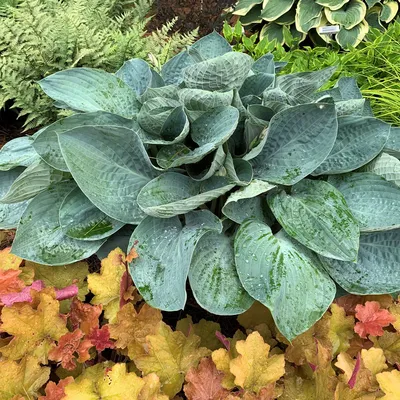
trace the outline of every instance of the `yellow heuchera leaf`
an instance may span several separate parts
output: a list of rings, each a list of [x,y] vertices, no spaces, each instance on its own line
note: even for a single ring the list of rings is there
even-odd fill
[[[377,375],[376,377],[379,383],[380,388],[386,395],[380,398],[383,400],[400,400],[400,371],[396,370],[392,370],[391,372],[383,372]]]
[[[334,355],[347,350],[350,346],[350,341],[354,335],[354,328],[355,320],[353,316],[346,316],[345,310],[341,307],[334,303],[331,306],[330,310],[332,314],[329,320],[329,328],[328,337],[332,343]]]
[[[23,259],[17,256],[10,253],[12,247],[8,247],[0,251],[0,269],[5,270],[13,269],[14,270],[19,269],[19,268],[23,261]]]
[[[266,323],[272,333],[275,333],[276,329],[275,323],[274,323],[272,315],[268,308],[262,304],[256,301],[248,310],[243,313],[239,315],[237,319],[241,326],[242,326],[246,329],[254,329],[258,325]]]
[[[296,369],[288,365],[284,379],[284,390],[282,395],[278,400],[318,400],[315,396],[315,384],[314,380],[309,379],[305,379],[299,376]]]
[[[139,395],[138,400],[168,400],[169,397],[160,393],[161,384],[159,378],[156,374],[152,373],[143,377],[144,385]]]
[[[235,346],[240,356],[230,361],[230,371],[235,377],[235,384],[244,389],[252,391],[258,394],[262,388],[276,382],[285,372],[285,362],[283,354],[269,357],[270,346],[266,344],[261,336],[258,332],[254,332],[249,335],[245,341],[238,341]]]
[[[224,373],[224,376],[222,380],[221,384],[225,389],[232,390],[235,386],[235,376],[231,373],[230,368],[230,363],[231,359],[229,353],[226,349],[220,349],[217,350],[212,353],[212,359],[218,370]]]
[[[112,251],[111,251],[107,258],[102,260],[100,273],[88,274],[88,289],[95,295],[91,301],[92,304],[102,304],[104,311],[105,318],[107,318],[111,324],[117,320],[117,314],[120,308],[121,284],[121,280],[123,275],[126,270],[125,261],[125,253],[120,249],[118,248]]]
[[[39,302],[37,309],[32,308],[32,304],[17,304],[11,307],[4,307],[1,316],[2,320],[1,331],[5,332],[14,337],[10,343],[0,349],[3,356],[13,360],[19,360],[25,355],[35,355],[41,363],[46,363],[48,351],[54,340],[58,340],[63,335],[68,332],[66,325],[66,320],[59,315],[59,302],[46,292],[42,292],[38,294]]]
[[[379,348],[372,348],[368,349],[361,349],[361,357],[364,365],[372,374],[374,376],[388,368],[384,354],[383,350]]]
[[[180,331],[173,332],[171,328],[162,322],[156,335],[148,335],[146,339],[145,350],[141,355],[134,357],[134,361],[138,369],[142,371],[144,375],[155,372],[160,379],[162,386],[162,391],[167,395],[172,397],[178,393],[181,389],[184,381],[184,377],[190,368],[197,365],[200,359],[210,353],[208,349],[199,347],[200,343],[200,338],[194,334],[187,337]]]
[[[389,307],[389,311],[396,319],[396,321],[392,323],[392,324],[397,331],[400,332],[400,307],[399,298],[398,301]]]
[[[50,368],[46,367],[41,367],[35,357],[27,356],[19,362],[8,360],[0,361],[0,400],[9,400],[15,398],[19,398],[29,400],[39,397],[38,390],[48,381],[50,373]]]
[[[384,331],[383,336],[379,337],[369,337],[373,342],[375,347],[382,349],[386,358],[389,363],[393,365],[400,362],[400,333],[394,332]]]

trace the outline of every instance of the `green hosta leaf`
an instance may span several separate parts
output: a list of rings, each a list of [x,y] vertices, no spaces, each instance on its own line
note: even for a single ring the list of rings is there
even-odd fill
[[[380,0],[365,0],[367,4],[368,8],[372,8],[375,4],[380,3]]]
[[[240,314],[247,310],[253,304],[254,300],[250,297],[241,284],[236,270],[232,238],[226,236],[225,234],[216,232],[210,232],[203,236],[196,247],[193,256],[189,272],[189,279],[193,294],[197,302],[201,307],[214,314],[221,315],[235,315]]]
[[[187,67],[184,72],[184,80],[186,87],[214,91],[226,91],[241,87],[251,68],[253,61],[251,57],[245,54],[236,52],[225,53],[223,56],[210,59]]]
[[[140,256],[130,264],[130,273],[137,288],[148,304],[154,307],[167,311],[176,311],[184,308],[186,301],[186,282],[190,265],[195,247],[203,235],[210,231],[221,232],[222,226],[218,218],[206,209],[186,214],[186,225],[183,227],[178,217],[163,219],[148,217],[142,221],[132,234],[129,247],[135,246]]]
[[[394,230],[385,232],[378,232],[367,234],[362,234],[360,238],[360,245],[357,264],[320,257],[326,270],[339,285],[349,293],[365,295],[370,294],[383,294],[397,292],[400,290],[400,230]]]
[[[261,17],[262,5],[260,4],[255,6],[244,16],[240,17],[240,23],[244,26],[255,24],[263,22],[263,21]],[[246,40],[244,36],[241,40],[246,41]],[[254,46],[253,42],[252,44],[252,48]]]
[[[357,220],[352,215],[341,193],[334,187],[327,182],[305,179],[293,186],[290,196],[284,190],[268,195],[268,204],[278,221],[288,234],[308,248],[324,256],[346,261],[356,261],[360,231]]]
[[[87,112],[104,111],[130,118],[138,112],[140,104],[137,101],[135,92],[126,84],[114,75],[100,70],[85,68],[73,68],[67,70],[61,71],[51,75],[39,81],[40,86],[47,95],[61,104],[64,108],[68,108],[77,111]]]
[[[108,215],[113,218],[126,223],[137,224],[143,219],[144,215],[137,204],[136,198],[141,188],[157,175],[156,171],[150,161],[141,141],[135,132],[129,129],[120,127],[88,127],[76,128],[58,135],[63,156],[72,175],[83,192],[95,206]]]
[[[224,163],[226,158],[226,153],[221,145],[214,153],[208,155],[204,158],[197,164],[188,164],[186,167],[189,176],[194,180],[198,181],[202,181],[210,178],[222,167]]]
[[[208,180],[200,182],[194,180],[182,174],[172,172],[163,174],[149,182],[140,192],[137,200],[140,207],[146,214],[160,218],[169,218],[177,215],[184,214],[199,207],[199,206],[220,196],[232,189],[234,185],[229,183],[225,178],[221,177],[215,176]]]
[[[13,204],[4,204],[0,203],[0,229],[12,229],[17,227],[21,217],[27,206],[30,201],[24,201],[24,202]],[[3,197],[9,190],[13,183],[24,170],[21,166],[8,171],[0,171],[0,196]]]
[[[349,172],[354,170],[368,163],[380,153],[384,147],[389,135],[390,129],[390,125],[372,117],[348,116],[338,117],[338,128],[337,139],[331,152],[327,158],[314,172],[315,175],[334,174]]]
[[[39,155],[37,154],[35,150],[32,146],[32,139],[27,136],[13,139],[6,143],[4,145],[0,150],[0,171],[7,171],[14,168],[19,167],[26,167],[30,165],[34,162],[40,159]]]
[[[59,221],[59,211],[62,203],[67,195],[76,185],[71,182],[61,182],[36,196],[29,204],[22,216],[12,247],[12,253],[27,260],[47,265],[63,265],[72,263],[88,257],[95,253],[102,246],[103,241],[81,241],[69,238],[62,233]]]
[[[279,24],[272,22],[269,23],[263,26],[260,32],[260,41],[264,40],[263,39],[267,38],[268,42],[271,42],[275,40],[276,42],[282,45],[285,43],[283,30],[283,26]]]
[[[287,109],[277,114],[272,118],[268,128],[268,135],[267,140],[259,155],[251,160],[255,177],[274,183],[293,185],[311,173],[323,162],[330,152],[335,142],[337,131],[337,122],[335,106],[327,104],[304,104]]]
[[[200,56],[203,61],[221,56],[227,53],[232,52],[232,48],[226,39],[215,31],[201,38],[193,44],[190,48],[196,51]]]
[[[264,20],[269,21],[274,21],[281,16],[290,10],[295,2],[295,0],[264,0],[264,4],[261,16]]]
[[[265,222],[270,221],[269,212],[265,197],[260,195],[265,193],[276,187],[266,182],[254,179],[248,186],[244,187],[230,195],[222,208],[222,212],[226,217],[239,224],[241,224],[245,219],[254,218]]]
[[[382,9],[380,17],[381,21],[388,23],[392,21],[396,16],[399,10],[399,5],[397,1],[384,1],[383,6],[382,4]]]
[[[343,176],[331,176],[328,181],[335,186],[343,195],[352,213],[359,222],[361,232],[381,231],[393,229],[400,227],[400,188],[394,184],[375,174],[367,172],[350,173]]]
[[[365,19],[368,24],[371,28],[379,29],[381,32],[385,32],[386,29],[384,27],[381,22],[381,10],[380,6],[377,6],[372,8],[368,9]]]
[[[249,12],[255,5],[260,4],[264,1],[262,0],[239,0],[235,7],[235,11],[232,13],[235,15],[244,16],[248,14]]]
[[[323,12],[323,7],[317,3],[313,0],[300,0],[297,5],[295,22],[296,24],[296,29],[301,32],[306,33],[312,28],[318,27],[321,23]]]
[[[390,132],[388,140],[386,144],[385,145],[385,149],[389,151],[398,152],[400,152],[400,127],[393,127],[392,125]]]
[[[367,9],[364,1],[360,0],[351,0],[340,9],[333,11],[325,8],[325,13],[326,17],[331,24],[338,24],[342,26],[347,29],[351,29],[363,21],[366,14]]]
[[[337,10],[341,8],[347,3],[351,0],[316,0],[316,3],[328,8],[328,10]]]
[[[386,153],[382,153],[375,159],[370,163],[363,167],[363,171],[370,172],[381,176],[387,180],[387,181],[395,183],[398,186],[400,186],[400,160]]]
[[[289,26],[290,25],[295,23],[296,7],[292,7],[289,11],[284,14],[274,21],[276,24],[285,25]]]
[[[353,28],[349,29],[342,28],[336,36],[336,40],[341,47],[346,49],[353,47],[357,47],[365,37],[369,30],[368,23],[364,20]]]
[[[59,215],[61,228],[64,234],[69,237],[75,239],[92,241],[109,237],[125,225],[124,224],[106,215],[92,204],[79,188],[75,188],[68,194],[61,205]]]
[[[44,161],[40,160],[31,165],[23,171],[13,183],[4,197],[0,198],[0,202],[9,204],[21,202],[32,198],[49,187],[49,186],[62,180],[64,175],[62,171],[55,170],[48,165]]]
[[[235,258],[239,277],[246,291],[254,298],[269,308],[279,331],[290,341],[308,329],[321,318],[335,297],[336,289],[335,284],[324,271],[321,263],[315,254],[285,234],[283,230],[274,236],[269,227],[261,222],[253,220],[247,220],[240,226],[235,239]]]

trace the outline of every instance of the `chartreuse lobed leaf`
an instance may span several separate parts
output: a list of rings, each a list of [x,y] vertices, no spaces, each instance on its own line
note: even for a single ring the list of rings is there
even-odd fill
[[[242,223],[236,235],[234,244],[236,265],[239,277],[243,286],[251,296],[269,308],[280,332],[289,340],[304,332],[320,319],[331,303],[336,293],[336,288],[334,283],[325,272],[317,256],[311,251],[289,237],[284,231],[280,231],[277,235],[273,235],[270,228],[265,223],[250,219]]]
[[[0,150],[0,171],[7,171],[14,168],[19,167],[27,167],[40,158],[32,146],[32,138],[27,136],[13,139],[6,143],[4,145]]]

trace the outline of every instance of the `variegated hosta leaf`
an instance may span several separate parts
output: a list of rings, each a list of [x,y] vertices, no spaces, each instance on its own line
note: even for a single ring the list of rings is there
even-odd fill
[[[274,215],[288,234],[308,248],[324,256],[341,260],[355,262],[357,258],[360,231],[357,220],[352,215],[341,193],[334,187],[327,182],[305,179],[293,186],[291,193],[287,194],[284,189],[268,195],[268,203]]]
[[[372,8],[375,4],[380,3],[380,0],[365,0],[367,4],[368,8]]]
[[[148,217],[142,221],[132,234],[129,247],[134,246],[140,256],[130,263],[130,273],[137,288],[148,304],[154,307],[167,311],[176,311],[184,308],[186,301],[186,282],[190,265],[195,247],[203,235],[211,231],[221,232],[222,226],[218,218],[208,210],[203,210],[190,213],[185,216],[186,223],[183,227],[178,217],[163,219]]]
[[[119,127],[97,127],[86,126],[58,134],[62,154],[73,177],[83,192],[95,206],[108,215],[113,218],[126,223],[137,224],[145,217],[137,204],[136,199],[138,194],[142,187],[157,175],[156,171],[150,161],[141,141],[136,133],[130,129]]]
[[[336,36],[336,40],[341,47],[346,49],[353,47],[357,47],[365,37],[369,30],[369,24],[364,20],[357,25],[350,29],[345,29],[343,26]]]
[[[33,141],[31,137],[26,136],[13,139],[4,144],[4,145],[0,150],[0,171],[7,171],[14,168],[19,167],[26,167],[30,165],[34,162],[39,160],[40,158],[35,150],[32,145]]]
[[[326,17],[331,24],[337,24],[342,26],[346,29],[351,29],[363,21],[366,14],[367,9],[365,4],[363,0],[351,0],[341,8],[333,11],[325,8],[325,13]]]
[[[359,222],[361,232],[383,231],[388,230],[395,229],[400,227],[400,188],[393,183],[387,181],[382,177],[370,172],[358,172],[340,176],[329,176],[329,183],[333,184],[343,195],[353,215]]]
[[[137,100],[135,92],[126,84],[114,75],[104,71],[88,68],[73,68],[55,73],[39,81],[41,88],[48,96],[57,101],[60,106],[77,111],[87,112],[104,111],[119,115],[127,118],[131,118],[138,112],[140,104]]]
[[[399,5],[398,1],[392,1],[388,0],[390,1],[384,1],[382,5],[382,9],[380,17],[381,21],[388,23],[392,21],[396,16],[399,10]]]
[[[341,8],[347,3],[351,0],[316,0],[316,3],[321,5],[329,9],[330,10],[337,10]]]
[[[233,244],[233,239],[222,233],[214,231],[205,234],[200,240],[195,249],[189,271],[189,279],[193,294],[197,302],[201,307],[214,314],[221,315],[235,315],[240,314],[247,310],[253,304],[254,300],[244,289],[238,277],[235,262]]]
[[[337,121],[335,108],[334,104],[304,104],[287,109],[277,114],[271,119],[268,129],[268,136],[265,144],[258,156],[251,160],[254,171],[254,177],[274,183],[293,185],[316,169],[325,159],[331,151],[335,141],[337,132]]]
[[[184,175],[177,173],[170,172],[159,176],[147,184],[140,192],[137,199],[139,206],[146,214],[160,218],[169,218],[177,215],[184,214],[199,207],[199,206],[220,196],[232,189],[235,185],[228,182],[227,178],[215,176],[205,181],[195,181]]]
[[[24,259],[46,265],[63,265],[72,263],[81,260],[90,256],[96,252],[105,240],[91,241],[83,241],[72,239],[64,235],[61,229],[59,221],[59,212],[61,205],[65,198],[76,186],[73,182],[61,182],[54,185],[45,191],[36,196],[29,204],[22,216],[12,247],[12,253]]]
[[[256,5],[252,8],[250,10],[245,16],[240,16],[240,21],[242,25],[244,27],[248,25],[262,23],[263,21],[261,17],[262,5],[263,4],[259,4],[257,5]]]
[[[265,38],[267,38],[269,42],[276,40],[276,42],[282,45],[285,43],[283,31],[283,26],[279,24],[272,22],[262,26],[262,28],[259,35],[260,42],[261,41]]]
[[[385,29],[381,22],[381,9],[380,5],[372,8],[368,9],[365,19],[368,24],[370,28],[374,28],[380,30],[381,32],[385,32]]]
[[[255,5],[260,4],[264,1],[262,0],[239,0],[235,7],[235,9],[233,13],[235,15],[244,16],[248,14],[249,12]]]
[[[125,224],[106,215],[92,204],[79,188],[75,188],[65,198],[60,208],[59,216],[61,229],[65,235],[74,239],[93,241],[109,237],[121,228]]]
[[[294,5],[289,11],[282,15],[277,19],[274,22],[277,24],[289,26],[295,23],[296,8]]]
[[[297,5],[295,21],[296,25],[296,29],[301,32],[306,33],[311,29],[320,25],[323,13],[323,7],[317,3],[313,0],[300,0]]]
[[[201,38],[194,43],[190,48],[190,49],[195,51],[200,57],[203,61],[221,56],[227,53],[232,52],[232,48],[226,39],[215,31]]]
[[[398,186],[400,186],[400,160],[386,153],[382,153],[375,159],[370,163],[363,167],[363,171],[370,172],[381,176],[387,180],[387,181],[395,183]]]
[[[296,0],[265,0],[263,4],[263,9],[261,15],[262,19],[269,21],[274,21],[281,16],[290,10],[294,4]]]
[[[316,321],[320,319],[333,300],[336,292],[336,288],[334,283],[325,272],[316,254],[292,239],[281,230],[277,235],[273,235],[270,228],[261,222],[249,219],[243,223],[236,234],[235,243],[235,257],[238,274],[243,286],[251,296],[269,308],[279,331],[290,341],[298,335],[310,328]]]
[[[357,264],[320,257],[326,270],[339,285],[350,293],[363,295],[372,294],[381,294],[392,293],[400,291],[400,229],[383,232],[377,232],[366,234],[362,234],[360,238],[360,246],[358,256]]]

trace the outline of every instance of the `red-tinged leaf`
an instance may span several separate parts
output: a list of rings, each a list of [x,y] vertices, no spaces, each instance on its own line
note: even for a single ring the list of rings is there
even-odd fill
[[[95,346],[97,351],[100,352],[107,348],[111,349],[115,347],[113,342],[110,339],[110,333],[108,325],[104,325],[101,329],[97,328],[93,329],[91,333],[85,337],[91,341],[92,345]]]
[[[18,277],[22,271],[20,270],[15,270],[11,269],[7,270],[0,270],[0,296],[2,296],[14,292],[20,292],[25,286],[24,282]]]
[[[382,308],[387,308],[393,303],[393,299],[391,295],[367,295],[363,296],[359,295],[352,295],[350,294],[336,299],[334,302],[344,309],[347,315],[355,315],[357,305],[365,305],[366,302],[371,301],[375,301],[380,304]]]
[[[350,378],[348,382],[349,387],[352,389],[353,389],[355,385],[357,380],[357,376],[361,366],[361,359],[360,352],[357,356],[357,357],[354,369]]]
[[[64,398],[65,394],[65,388],[68,384],[73,382],[75,378],[71,377],[67,377],[67,378],[60,380],[57,385],[53,382],[49,382],[46,386],[45,391],[46,396],[41,396],[40,395],[39,400],[61,400]]]
[[[102,305],[93,305],[84,303],[79,300],[75,298],[72,302],[71,307],[70,316],[70,320],[73,330],[79,328],[83,333],[88,334],[94,329],[99,328],[99,318],[102,311]]]
[[[120,308],[121,308],[126,304],[127,304],[132,297],[133,287],[133,283],[132,279],[130,275],[127,271],[125,271],[122,277],[120,287]]]
[[[314,364],[309,362],[310,363],[308,363],[313,372],[315,372],[317,369],[317,365]]]
[[[215,335],[217,338],[223,345],[229,352],[230,350],[230,342],[225,335],[223,335],[220,331],[216,331]]]
[[[63,300],[67,299],[72,298],[78,295],[78,287],[75,283],[71,285],[61,289],[57,289],[56,292],[56,299],[60,301]]]
[[[31,303],[33,300],[31,294],[31,290],[40,291],[45,288],[43,281],[39,280],[33,282],[32,285],[25,287],[22,291],[15,293],[11,293],[0,296],[0,300],[5,306],[11,307],[14,303],[27,302]]]
[[[137,244],[137,241],[136,241],[130,251],[127,255],[126,257],[126,261],[127,263],[131,263],[134,259],[138,258],[139,256],[137,252],[137,251],[134,246]]]
[[[354,329],[359,336],[363,338],[367,338],[367,335],[378,336],[382,336],[384,332],[382,327],[385,327],[396,321],[396,319],[389,311],[380,308],[380,303],[373,301],[369,302],[366,302],[365,305],[360,305],[360,304],[356,306],[356,318],[361,322],[357,322]]]

